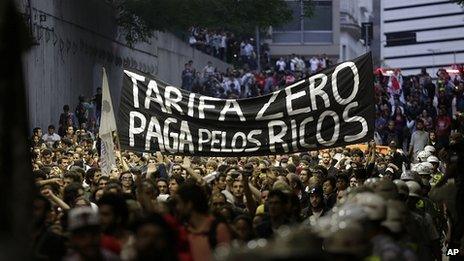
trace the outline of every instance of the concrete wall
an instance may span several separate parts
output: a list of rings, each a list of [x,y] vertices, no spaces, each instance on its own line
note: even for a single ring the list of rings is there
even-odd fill
[[[132,47],[126,45],[122,35],[118,30],[111,6],[100,0],[63,1],[59,0],[17,0],[18,7],[25,16],[32,29],[32,33],[36,40],[36,44],[24,56],[23,62],[28,94],[28,101],[31,127],[39,126],[45,128],[50,124],[58,125],[59,115],[64,104],[69,104],[73,111],[77,104],[79,94],[89,98],[94,95],[96,88],[101,87],[101,71],[102,65],[106,67],[113,100],[117,111],[123,74],[123,68],[133,68],[153,75],[174,85],[180,85],[180,76],[185,62],[193,60],[196,68],[201,69],[210,59],[219,70],[224,71],[229,65],[193,49],[177,37],[167,33],[156,33],[149,43],[136,44]]]
[[[350,60],[355,58],[365,53],[366,49],[360,41],[354,38],[353,37],[352,35],[347,32],[341,32],[340,37],[340,60]],[[345,46],[346,53],[345,56],[347,57],[343,57],[343,46]]]

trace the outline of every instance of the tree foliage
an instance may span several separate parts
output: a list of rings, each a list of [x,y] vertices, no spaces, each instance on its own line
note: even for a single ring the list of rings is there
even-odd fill
[[[176,31],[180,30],[184,31],[191,26],[197,26],[211,28],[222,29],[240,34],[250,34],[254,31],[256,26],[263,28],[270,26],[277,26],[282,25],[289,21],[292,17],[292,12],[287,5],[286,1],[282,0],[121,0],[117,6],[119,11],[118,18],[118,24],[124,29],[128,43],[133,43],[139,41],[145,41],[151,37],[154,31]],[[305,6],[305,14],[310,15],[312,11],[311,0],[304,0]]]

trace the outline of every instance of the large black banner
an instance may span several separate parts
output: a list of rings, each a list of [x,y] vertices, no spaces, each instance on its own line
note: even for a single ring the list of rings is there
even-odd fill
[[[237,100],[231,99],[219,99],[187,92],[139,72],[125,70],[118,120],[117,122],[121,147],[130,150],[152,152],[159,151],[170,154],[200,155],[209,156],[236,156],[281,154],[320,149],[362,142],[372,139],[374,130],[374,99],[371,55],[368,53],[352,61],[344,62],[304,79],[273,93],[255,98]]]

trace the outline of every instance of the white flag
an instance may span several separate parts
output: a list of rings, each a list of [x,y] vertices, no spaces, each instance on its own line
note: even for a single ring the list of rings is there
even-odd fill
[[[116,166],[113,138],[113,131],[116,131],[116,125],[115,121],[113,108],[110,93],[108,81],[105,68],[103,68],[102,85],[102,101],[101,116],[100,123],[99,134],[101,141],[101,168],[103,175],[108,175],[113,167]]]

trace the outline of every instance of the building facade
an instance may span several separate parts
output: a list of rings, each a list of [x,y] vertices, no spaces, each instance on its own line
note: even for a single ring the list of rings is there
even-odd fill
[[[310,18],[303,17],[303,1],[298,0],[296,1],[286,1],[293,12],[293,19],[285,25],[280,27],[272,28],[268,42],[270,50],[270,54],[274,57],[285,56],[293,53],[307,57],[325,54],[331,58],[337,60],[339,59],[340,33],[340,0],[321,0],[313,1],[314,5],[314,15]]]
[[[311,18],[303,17],[303,1],[286,1],[293,12],[293,20],[283,26],[272,29],[268,42],[270,48],[270,52],[273,57],[285,56],[293,53],[307,57],[317,56],[325,54],[335,62],[352,59],[366,52],[366,48],[361,40],[361,23],[371,21],[372,5],[372,0],[313,0],[314,12]]]
[[[359,56],[368,51],[369,51],[369,46],[364,45],[364,38],[362,40],[361,23],[366,22],[372,22],[372,0],[340,0],[340,61],[350,60]]]
[[[422,67],[425,67],[432,76],[435,76],[437,69],[450,67],[454,64],[459,64],[464,63],[464,12],[462,7],[450,1],[428,0],[390,0],[381,2],[380,10],[381,18],[381,57],[383,66],[393,68],[401,68],[403,75],[410,75],[419,73]]]

